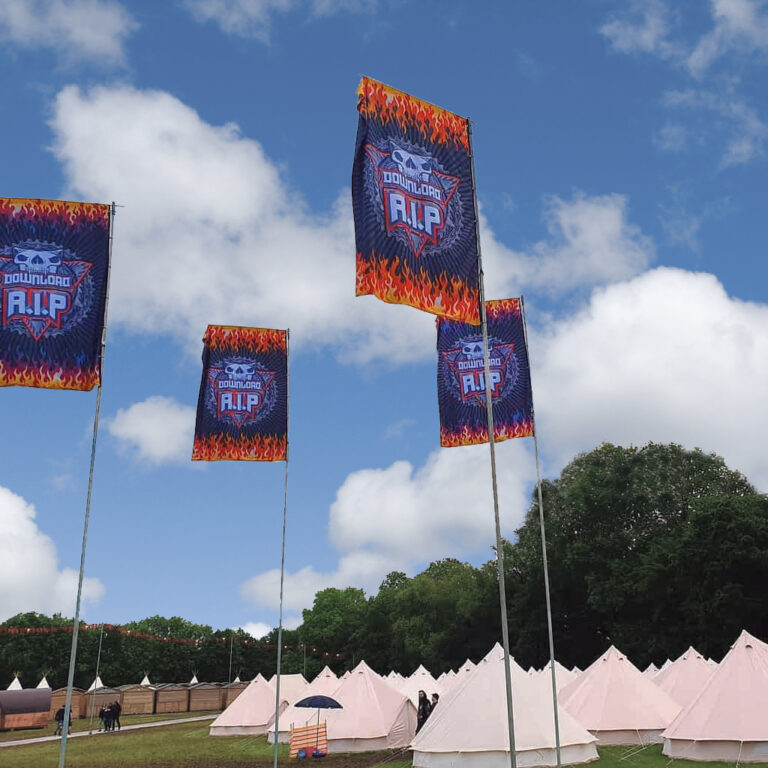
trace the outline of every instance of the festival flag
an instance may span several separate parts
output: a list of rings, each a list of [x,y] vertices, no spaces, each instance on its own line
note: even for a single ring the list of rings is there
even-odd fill
[[[199,394],[192,460],[212,461],[227,460],[278,461],[287,459],[288,400],[288,332],[283,330],[214,325],[209,325],[204,336],[203,371]]]
[[[0,198],[0,386],[23,386],[87,391],[100,384],[102,344],[108,278],[110,205],[33,199]]]
[[[448,447],[488,443],[488,430],[483,346],[483,337],[479,326],[439,319],[437,339],[438,361],[438,394],[441,429],[441,446]],[[489,343],[490,374],[494,423],[494,438],[496,442],[508,439],[533,435],[534,425],[529,365],[519,298],[486,302]]]
[[[352,179],[352,191],[357,257],[356,295],[374,295],[385,302],[406,305],[457,321],[479,324],[478,250],[476,234],[476,217],[468,126],[466,119],[364,76],[358,90],[359,119]]]

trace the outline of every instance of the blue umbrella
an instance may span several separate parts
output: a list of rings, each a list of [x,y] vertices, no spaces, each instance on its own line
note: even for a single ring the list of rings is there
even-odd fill
[[[329,696],[319,695],[315,695],[303,699],[295,703],[294,706],[299,707],[326,709],[338,709],[343,708],[339,702]]]
[[[319,742],[319,733],[320,709],[339,709],[343,708],[339,702],[330,697],[322,695],[316,695],[307,697],[295,703],[293,706],[307,708],[317,708],[318,712],[317,719],[316,742],[316,749],[312,756],[321,756],[318,748]]]

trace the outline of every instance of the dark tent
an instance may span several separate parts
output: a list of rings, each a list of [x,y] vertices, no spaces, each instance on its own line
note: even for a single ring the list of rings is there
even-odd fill
[[[8,690],[0,690],[0,730],[5,730],[23,728],[39,728],[48,726],[51,697],[51,689],[36,689]]]

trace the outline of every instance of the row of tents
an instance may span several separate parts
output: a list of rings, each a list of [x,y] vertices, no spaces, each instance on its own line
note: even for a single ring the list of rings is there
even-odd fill
[[[393,672],[382,678],[363,662],[339,679],[327,667],[309,684],[299,675],[281,675],[278,725],[275,729],[275,681],[258,676],[209,727],[212,736],[267,734],[270,740],[288,741],[292,729],[313,724],[315,715],[294,703],[311,696],[332,696],[343,708],[324,711],[329,753],[411,747],[415,768],[504,768],[510,761],[502,649],[498,644],[476,666],[469,661],[456,672],[435,679],[423,666],[406,679]],[[568,670],[556,662],[558,714],[563,764],[578,764],[598,759],[596,745],[664,743],[663,752],[671,758],[768,762],[768,645],[744,631],[718,666],[713,664],[691,648],[661,670],[641,671],[613,646],[584,671]],[[527,672],[511,660],[515,746],[518,766],[556,765],[556,759],[550,668]],[[419,690],[440,695],[440,701],[424,727],[416,734],[416,704]]]

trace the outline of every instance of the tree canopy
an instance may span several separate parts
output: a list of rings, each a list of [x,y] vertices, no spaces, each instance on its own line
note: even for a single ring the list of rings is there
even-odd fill
[[[613,643],[640,666],[678,656],[691,644],[706,655],[721,657],[742,628],[768,638],[768,497],[757,492],[741,473],[729,469],[719,456],[674,445],[651,444],[637,449],[606,444],[574,458],[555,479],[542,481],[556,653],[562,664],[584,667]],[[480,659],[501,635],[495,560],[477,567],[451,558],[434,562],[412,578],[401,572],[390,572],[373,597],[354,587],[319,590],[299,629],[283,632],[283,670],[314,676],[326,663],[339,673],[363,659],[380,672],[393,669],[408,675],[422,662],[435,674],[461,665],[466,658]],[[215,630],[176,617],[153,616],[124,626],[134,632],[194,642],[161,642],[113,631],[104,633],[101,675],[107,685],[138,681],[146,671],[154,682],[185,681],[195,672],[200,680],[227,681],[231,639],[233,673],[246,678],[275,671],[276,630],[257,644],[241,630]],[[536,488],[516,541],[504,543],[510,641],[513,653],[523,666],[542,666],[548,659],[543,571]],[[59,631],[46,634],[0,634],[0,681],[18,672],[27,686],[47,674],[53,686],[66,682],[70,633]],[[86,687],[94,678],[99,632],[83,631],[75,684]],[[67,626],[69,619],[26,612],[0,624],[0,628]]]

